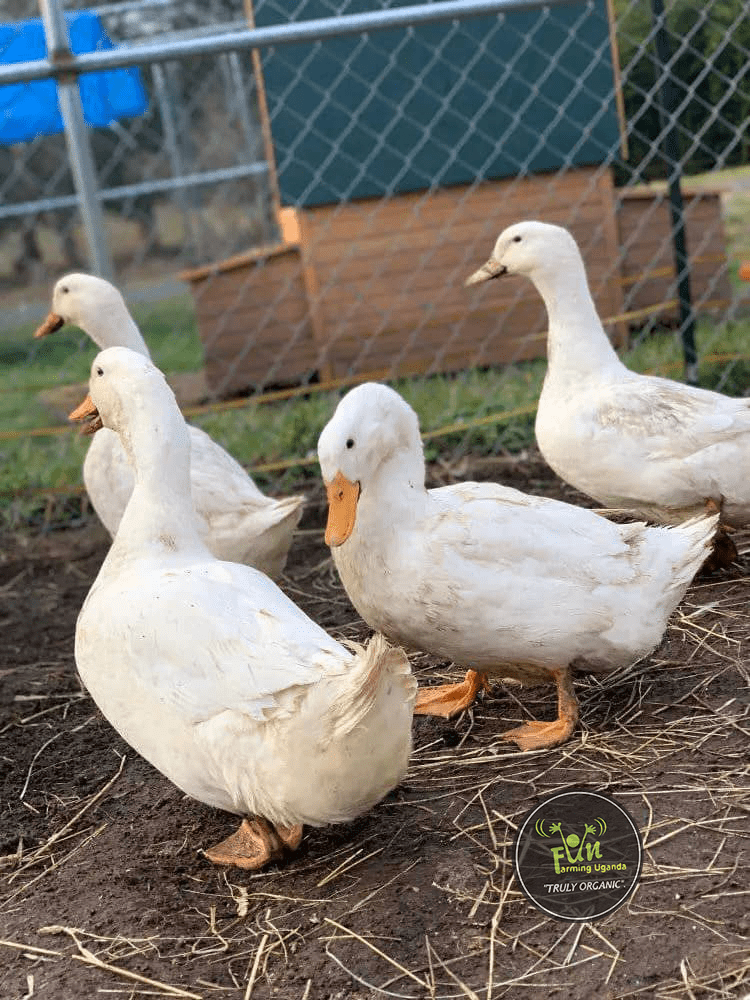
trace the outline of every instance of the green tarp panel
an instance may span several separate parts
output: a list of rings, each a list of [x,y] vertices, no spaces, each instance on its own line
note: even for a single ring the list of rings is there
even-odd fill
[[[415,28],[328,39],[316,44],[285,46],[261,53],[282,202],[295,205],[322,204],[556,169],[564,165],[598,164],[610,157],[619,140],[606,0],[595,0],[552,8],[419,26]],[[372,10],[374,5],[357,0],[337,0],[336,5],[319,0],[255,0],[257,26]],[[384,7],[407,5],[384,0]]]

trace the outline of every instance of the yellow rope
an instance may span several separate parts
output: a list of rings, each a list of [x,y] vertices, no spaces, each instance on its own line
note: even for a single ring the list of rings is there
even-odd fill
[[[186,407],[182,410],[187,417],[247,408],[257,405],[349,387],[365,382],[387,378],[394,379],[428,373],[424,368],[402,366],[402,368],[381,369],[339,378],[257,394],[253,396]],[[604,326],[639,320],[653,314],[675,308],[678,303],[677,298],[665,302],[609,317],[601,321]],[[0,430],[0,441],[32,437],[57,436],[70,430],[63,426],[56,426],[19,430]],[[701,304],[702,311],[729,305],[726,300],[712,300]],[[539,332],[535,339],[546,339],[547,331]]]
[[[478,427],[502,423],[520,416],[534,415],[538,406],[534,403],[513,409],[470,419],[457,421],[423,433],[422,438],[425,442],[455,433],[469,431]],[[266,398],[258,397],[256,402],[289,397],[313,391],[320,391],[357,384],[374,376],[370,374],[332,380],[325,384],[318,384],[266,394]],[[273,461],[249,466],[248,471],[253,474],[284,471],[293,468],[317,464],[317,457],[299,457],[291,459]],[[13,431],[0,431],[0,440],[12,440],[27,437],[54,436],[71,433],[71,427],[55,427]],[[78,495],[83,492],[83,488],[71,486],[70,488],[32,488],[28,491],[21,491],[22,495],[29,497],[57,495]],[[750,361],[750,355],[728,353],[716,353],[705,356],[702,361],[712,363],[725,363],[731,361]],[[662,372],[681,368],[680,362],[671,362],[659,367]],[[233,404],[249,405],[245,399],[220,405],[222,409],[234,408]],[[208,407],[186,409],[186,414],[210,411]],[[2,497],[17,497],[18,492],[0,491]],[[618,322],[622,317],[615,317],[605,322]]]
[[[497,423],[501,423],[519,416],[525,416],[535,413],[537,408],[535,403],[507,411],[501,411],[481,417],[455,422],[422,434],[422,439],[426,441],[454,433]],[[35,428],[24,430],[0,431],[0,440],[12,440],[27,437],[52,436],[71,433],[73,428],[66,426]],[[299,458],[259,464],[249,467],[250,471],[257,472],[272,471],[316,463],[316,458]],[[750,355],[723,352],[707,355],[700,360],[707,363],[726,363],[732,361],[750,361]],[[372,378],[372,374],[368,376],[354,376],[331,381],[324,387],[328,389],[357,384]],[[682,366],[681,362],[676,361],[663,364],[657,369],[649,369],[647,374],[656,374],[661,371],[679,370]],[[186,416],[208,411],[208,406],[184,409]],[[315,384],[309,390],[320,390],[322,386]],[[291,394],[298,394],[290,389],[282,392]],[[229,408],[234,401],[230,401],[225,408]],[[241,404],[246,405],[246,401],[242,400]]]

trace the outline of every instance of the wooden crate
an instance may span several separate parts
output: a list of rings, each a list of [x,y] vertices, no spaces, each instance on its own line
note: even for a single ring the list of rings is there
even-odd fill
[[[314,372],[323,380],[353,376],[447,372],[544,356],[547,320],[542,300],[528,279],[510,278],[466,289],[463,281],[487,259],[501,230],[512,223],[530,217],[569,226],[582,248],[596,305],[605,321],[622,313],[621,288],[616,271],[618,250],[612,179],[609,171],[585,167],[562,174],[537,175],[519,180],[502,180],[328,206],[281,210],[283,242],[185,273],[194,293],[209,386],[218,395],[302,381]],[[610,332],[619,344],[625,329],[611,322]]]
[[[611,173],[587,167],[562,174],[538,175],[518,180],[502,180],[342,205],[307,208],[301,215],[301,237],[313,278],[310,284],[314,335],[319,344],[323,375],[336,377],[366,373],[445,372],[536,357],[546,353],[546,313],[541,299],[528,280],[510,278],[469,289],[464,288],[464,279],[486,260],[501,229],[518,220],[534,218],[569,226],[583,249],[595,300],[603,318],[621,313],[621,289],[612,270],[618,258]]]
[[[669,320],[678,318],[677,285],[672,245],[670,208],[667,192],[648,188],[635,188],[618,191],[616,212],[619,242],[622,249],[621,276],[624,311],[637,313],[636,319],[650,315]],[[690,264],[691,296],[697,310],[727,307],[731,300],[731,289],[727,266],[726,239],[721,208],[721,196],[719,191],[688,191],[683,194],[686,225],[686,240]],[[662,308],[655,312],[653,307],[661,304]]]
[[[308,296],[303,271],[301,243],[295,213],[282,209],[279,220],[283,238],[278,245],[258,248],[217,263],[183,272],[181,278],[190,284],[195,304],[199,333],[203,344],[206,379],[212,394],[224,397],[267,386],[297,384],[319,369],[318,348],[313,336]]]

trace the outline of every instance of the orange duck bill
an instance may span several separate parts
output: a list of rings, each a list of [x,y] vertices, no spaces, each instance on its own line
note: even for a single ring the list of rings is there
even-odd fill
[[[68,416],[69,420],[77,422],[84,422],[81,431],[84,435],[92,434],[103,427],[103,424],[98,411],[90,395],[87,395],[81,404],[72,411]]]
[[[350,536],[353,530],[356,518],[356,512],[360,491],[360,482],[351,482],[339,471],[331,482],[326,484],[329,507],[325,538],[326,544],[333,547],[343,544]]]
[[[57,331],[64,325],[65,321],[63,317],[51,311],[44,321],[37,329],[34,334],[34,338],[41,338],[49,335]]]

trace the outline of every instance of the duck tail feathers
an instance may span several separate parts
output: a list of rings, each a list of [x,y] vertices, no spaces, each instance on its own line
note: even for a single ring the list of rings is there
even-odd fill
[[[292,496],[273,501],[261,508],[249,511],[241,535],[247,541],[243,550],[222,555],[229,561],[240,561],[251,565],[265,573],[273,579],[277,579],[281,574],[285,566],[294,531],[301,517],[305,500],[304,496]]]
[[[346,642],[354,654],[354,660],[348,667],[345,677],[346,690],[330,709],[330,736],[332,740],[341,739],[361,724],[374,709],[379,700],[395,698],[399,706],[407,706],[411,714],[417,691],[417,683],[412,674],[408,659],[402,648],[391,646],[382,634],[376,634],[370,640],[366,647],[350,642]]]
[[[272,508],[273,511],[278,513],[278,521],[282,521],[294,517],[294,525],[296,526],[301,516],[303,507],[306,499],[304,495],[295,495],[276,499]]]
[[[719,513],[698,515],[668,530],[679,533],[687,543],[677,575],[687,583],[691,581],[712,551],[715,536],[719,526]],[[683,572],[679,573],[680,568]]]

